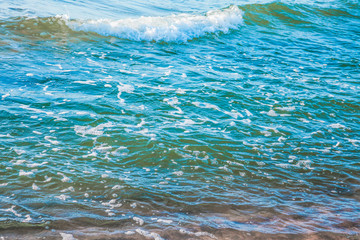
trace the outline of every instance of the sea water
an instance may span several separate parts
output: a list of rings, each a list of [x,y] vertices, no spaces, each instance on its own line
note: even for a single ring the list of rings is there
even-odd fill
[[[142,1],[9,0],[0,2],[0,235],[3,239],[29,239],[38,237],[65,239],[227,239],[292,238],[296,236],[330,238],[359,237],[360,219],[360,97],[360,6],[357,0],[282,1],[278,0],[236,1],[192,0],[162,1],[158,0]]]

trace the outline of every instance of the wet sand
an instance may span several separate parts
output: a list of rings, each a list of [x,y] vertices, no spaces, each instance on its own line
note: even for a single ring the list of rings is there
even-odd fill
[[[341,239],[355,240],[360,239],[360,233],[359,229],[354,228],[353,231],[357,231],[357,234],[349,234],[329,232],[318,232],[297,234],[272,233],[265,233],[253,231],[248,232],[231,229],[204,229],[200,228],[196,229],[183,229],[179,230],[155,229],[150,230],[144,228],[122,229],[100,228],[87,228],[74,229],[58,229],[44,230],[31,228],[11,229],[0,231],[0,240],[14,239],[19,240],[25,239],[30,240],[46,239],[49,240],[56,240],[60,239],[65,240],[72,240],[76,239],[87,240],[113,240],[117,239],[128,240],[153,239],[157,240],[164,239],[171,239],[175,240],[179,239],[191,239],[208,240],[217,239],[222,240],[245,239],[251,240],[259,239],[282,240],[280,239],[305,240],[318,240],[322,239],[333,240],[343,240]]]

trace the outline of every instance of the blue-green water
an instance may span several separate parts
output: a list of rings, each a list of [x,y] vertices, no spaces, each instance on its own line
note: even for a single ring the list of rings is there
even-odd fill
[[[358,1],[344,0],[314,1],[206,1],[187,0],[181,1],[93,1],[53,0],[49,1],[27,0],[0,1],[0,237],[26,239],[36,236],[70,239],[120,238],[125,239],[240,239],[301,236],[325,238],[360,237],[360,122],[360,5]]]

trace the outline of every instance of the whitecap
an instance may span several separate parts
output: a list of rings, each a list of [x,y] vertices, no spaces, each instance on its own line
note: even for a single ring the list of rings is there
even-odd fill
[[[66,24],[75,31],[79,31],[94,32],[106,36],[113,36],[125,39],[140,41],[154,41],[177,42],[185,42],[192,39],[204,36],[210,33],[228,33],[230,29],[238,29],[241,24],[243,23],[242,12],[237,6],[231,6],[224,9],[210,11],[204,14],[188,14],[186,13],[161,17],[148,17],[132,18],[116,20],[105,19],[91,20],[65,20]]]

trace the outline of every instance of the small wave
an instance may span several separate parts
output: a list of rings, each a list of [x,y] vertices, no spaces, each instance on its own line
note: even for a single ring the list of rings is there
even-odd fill
[[[237,6],[231,6],[221,10],[210,11],[203,15],[182,14],[166,16],[167,17],[144,17],[127,19],[115,20],[104,19],[96,20],[86,20],[82,21],[78,20],[67,20],[66,23],[70,28],[76,31],[94,32],[101,35],[118,37],[120,38],[138,41],[175,42],[185,42],[192,39],[201,37],[208,34],[221,33],[227,33],[231,29],[238,29],[241,24],[243,23],[242,12]]]
[[[357,14],[349,7],[345,5],[338,9],[331,6],[324,0],[319,1],[315,4],[311,4],[306,0],[301,1],[303,2],[290,3],[286,0],[260,0],[250,3],[244,3],[237,6],[233,5],[225,8],[211,11],[201,14],[175,14],[167,16],[129,18],[117,20],[105,19],[95,19],[83,20],[76,18],[71,18],[65,15],[59,15],[48,17],[19,17],[0,20],[0,24],[7,32],[24,37],[30,36],[42,39],[55,39],[67,37],[79,38],[81,40],[84,34],[98,34],[104,36],[111,36],[135,41],[170,42],[177,42],[179,43],[214,34],[227,33],[231,30],[237,30],[242,26],[252,26],[257,25],[273,29],[284,25],[307,28],[318,25],[322,26],[326,23],[332,21],[334,17],[347,17],[353,19],[358,18]]]

